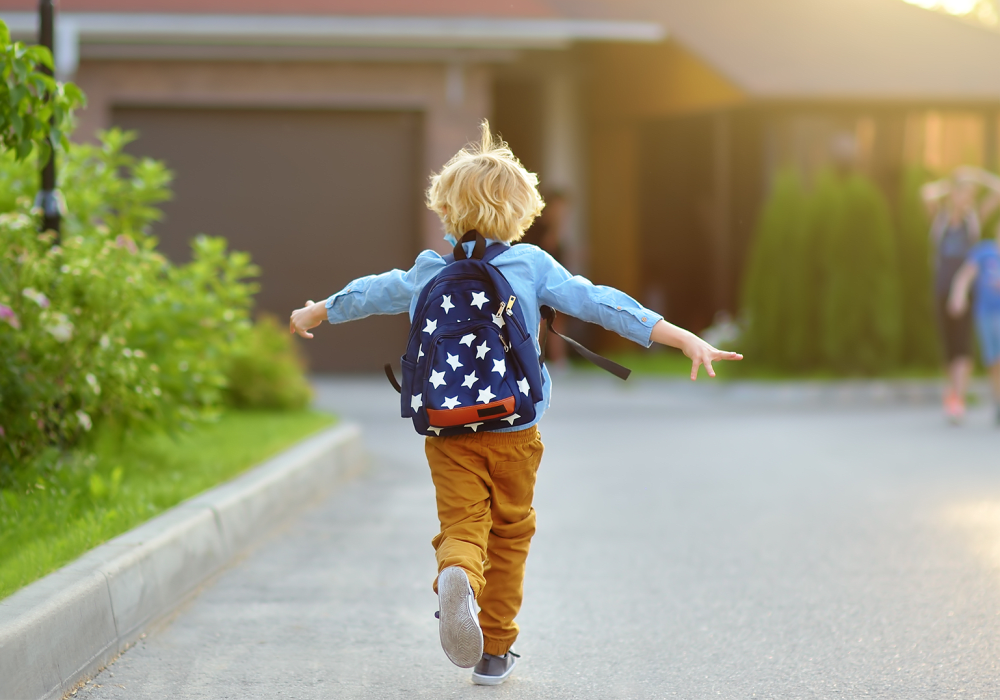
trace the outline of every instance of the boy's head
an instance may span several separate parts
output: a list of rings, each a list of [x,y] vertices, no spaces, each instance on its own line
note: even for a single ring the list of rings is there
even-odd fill
[[[519,240],[535,218],[541,213],[544,203],[537,190],[538,180],[536,175],[526,170],[503,141],[494,138],[485,119],[481,126],[481,143],[463,148],[432,178],[426,201],[428,207],[439,215],[448,233],[458,238],[473,229],[494,240],[510,242]]]

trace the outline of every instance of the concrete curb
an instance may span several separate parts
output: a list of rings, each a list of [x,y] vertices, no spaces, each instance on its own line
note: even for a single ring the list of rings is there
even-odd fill
[[[361,431],[356,425],[340,425],[311,438],[233,480],[178,505],[154,519],[94,549],[72,563],[0,601],[0,700],[49,700],[60,698],[83,678],[94,674],[135,641],[150,623],[174,609],[180,602],[237,554],[294,511],[329,491],[340,477],[358,469],[362,462]]]

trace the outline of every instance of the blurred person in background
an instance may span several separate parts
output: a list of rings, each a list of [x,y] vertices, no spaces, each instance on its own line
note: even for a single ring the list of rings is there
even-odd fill
[[[952,317],[957,318],[968,313],[970,291],[975,283],[972,307],[983,361],[989,370],[996,422],[1000,426],[1000,244],[1000,224],[995,231],[996,239],[985,240],[973,247],[967,259],[955,276],[948,303],[948,309]]]
[[[956,275],[965,263],[981,236],[981,222],[1000,204],[1000,178],[978,168],[964,167],[956,169],[951,178],[928,183],[921,189],[921,195],[932,221],[930,232],[934,270],[934,296],[947,366],[947,380],[944,401],[944,410],[949,420],[956,423],[961,421],[965,412],[965,397],[972,368],[972,320],[970,311],[966,306],[957,314],[950,313],[948,303]],[[992,193],[977,204],[978,187],[985,187]]]

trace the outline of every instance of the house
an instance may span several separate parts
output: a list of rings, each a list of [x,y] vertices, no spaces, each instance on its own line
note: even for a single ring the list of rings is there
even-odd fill
[[[757,213],[774,170],[787,161],[814,169],[828,159],[831,141],[848,135],[856,162],[890,187],[908,161],[942,169],[965,160],[996,168],[1000,99],[1000,34],[895,0],[505,0],[242,0],[61,0],[56,31],[56,67],[86,90],[90,104],[79,114],[79,140],[113,125],[138,131],[133,151],[164,159],[176,174],[175,193],[156,232],[168,254],[183,259],[189,237],[198,232],[226,235],[234,247],[249,250],[263,269],[259,307],[283,317],[307,299],[327,296],[355,276],[408,265],[422,247],[444,250],[439,222],[421,204],[428,176],[477,133],[479,120],[487,116],[551,194],[563,195],[567,212],[559,226],[566,265],[602,283],[616,285],[698,331],[719,310],[736,310],[741,272]],[[307,346],[315,370],[375,370],[401,352],[407,326],[403,318],[379,318],[325,331]],[[36,27],[36,2],[0,0],[0,15],[19,38],[31,38]]]

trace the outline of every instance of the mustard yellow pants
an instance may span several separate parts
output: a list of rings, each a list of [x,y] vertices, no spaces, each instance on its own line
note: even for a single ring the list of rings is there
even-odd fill
[[[537,472],[544,448],[536,427],[514,432],[492,432],[446,437],[427,437],[425,448],[436,493],[440,532],[433,540],[439,571],[456,565],[466,572],[479,604],[485,654],[504,655],[514,642],[520,630],[514,620],[522,604],[525,564],[536,521],[532,501]]]

